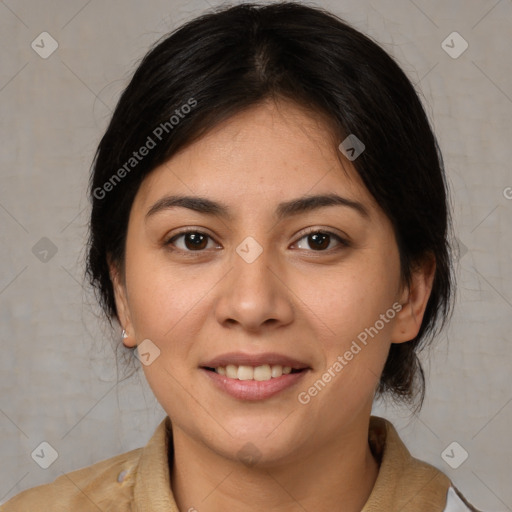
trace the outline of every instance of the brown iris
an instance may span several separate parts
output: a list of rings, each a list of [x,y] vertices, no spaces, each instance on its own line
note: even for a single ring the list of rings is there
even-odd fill
[[[315,250],[321,250],[325,249],[329,246],[330,240],[330,235],[325,233],[316,233],[308,235],[308,243],[311,248]]]
[[[206,248],[208,241],[208,236],[200,233],[190,232],[192,233],[184,233],[184,242],[187,249],[194,250],[200,250]]]

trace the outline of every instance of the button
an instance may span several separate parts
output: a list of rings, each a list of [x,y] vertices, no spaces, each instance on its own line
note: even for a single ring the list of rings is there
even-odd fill
[[[122,483],[124,480],[128,472],[128,470],[123,470],[118,476],[117,481],[120,483]]]

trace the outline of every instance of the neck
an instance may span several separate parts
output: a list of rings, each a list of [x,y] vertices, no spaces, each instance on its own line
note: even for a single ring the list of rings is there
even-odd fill
[[[230,509],[242,512],[251,512],[271,509],[277,512],[289,512],[302,510],[360,512],[372,491],[378,472],[378,464],[372,455],[368,442],[368,417],[365,422],[350,426],[351,430],[312,448],[307,455],[299,453],[293,462],[248,466],[237,460],[228,459],[192,439],[181,430],[173,426],[174,455],[171,476],[171,486],[179,510],[186,511],[211,512]]]

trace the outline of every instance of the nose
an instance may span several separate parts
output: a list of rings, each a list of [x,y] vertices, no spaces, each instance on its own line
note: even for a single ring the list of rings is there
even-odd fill
[[[215,305],[215,317],[222,326],[232,328],[237,327],[246,331],[257,332],[280,327],[289,324],[293,321],[294,313],[292,298],[293,294],[285,282],[285,272],[267,257],[268,251],[264,251],[256,260],[249,263],[235,253],[233,260],[233,267],[224,280],[218,290],[219,295]]]

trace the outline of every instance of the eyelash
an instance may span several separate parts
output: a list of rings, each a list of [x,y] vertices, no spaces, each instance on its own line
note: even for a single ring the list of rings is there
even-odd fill
[[[335,239],[338,243],[338,250],[343,247],[349,247],[350,243],[345,239],[335,233],[328,230],[324,230],[316,228],[308,228],[294,244],[295,245],[301,240],[307,237],[312,234],[317,234],[328,235],[331,239]],[[317,253],[330,253],[337,248],[332,249],[320,250],[316,251],[312,249],[309,251]]]
[[[173,245],[177,239],[185,236],[190,233],[203,235],[214,241],[213,237],[212,237],[206,233],[194,228],[188,228],[174,235],[163,243],[165,246],[169,247],[174,251],[180,251],[184,253],[201,253],[206,251],[208,249],[201,249],[197,251],[173,247]],[[316,228],[310,228],[305,232],[301,236],[293,245],[297,245],[302,240],[313,234],[319,234],[326,235],[336,240],[341,247],[350,247],[350,243],[345,239],[338,235],[330,231]],[[323,250],[305,249],[301,249],[309,252],[318,253],[329,253],[336,249],[337,248],[332,248]]]

